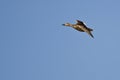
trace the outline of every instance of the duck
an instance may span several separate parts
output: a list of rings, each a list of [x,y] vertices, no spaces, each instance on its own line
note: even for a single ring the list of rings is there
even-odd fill
[[[66,23],[61,25],[71,27],[78,31],[83,32],[85,32],[93,38],[94,38],[94,37],[91,32],[92,31],[94,30],[92,29],[87,27],[85,23],[83,21],[77,20],[76,19],[77,23],[76,24]]]

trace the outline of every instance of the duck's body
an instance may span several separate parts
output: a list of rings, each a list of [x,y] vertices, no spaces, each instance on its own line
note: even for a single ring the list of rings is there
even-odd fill
[[[72,27],[75,29],[81,32],[85,32],[89,34],[93,39],[94,37],[91,32],[92,30],[93,32],[93,29],[86,27],[86,25],[81,21],[77,20],[77,23],[76,24],[72,24],[68,23],[62,25]]]

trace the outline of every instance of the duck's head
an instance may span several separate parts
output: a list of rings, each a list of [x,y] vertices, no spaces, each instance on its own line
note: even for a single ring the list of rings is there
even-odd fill
[[[69,27],[73,25],[69,23],[61,24],[64,26],[69,26]]]

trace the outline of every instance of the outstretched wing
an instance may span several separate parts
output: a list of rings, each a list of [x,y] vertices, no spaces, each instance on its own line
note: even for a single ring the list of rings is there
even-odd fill
[[[88,33],[93,39],[94,37],[90,31],[86,31],[86,33]]]
[[[80,25],[85,25],[82,21],[78,20],[75,20],[78,22],[75,24]]]
[[[79,20],[75,20],[78,22],[76,24],[84,27],[85,28],[86,28],[91,31],[93,31],[93,29],[89,28],[85,25],[86,24]]]
[[[78,22],[76,24],[84,27],[87,28],[87,27],[82,21],[78,20],[75,20]]]

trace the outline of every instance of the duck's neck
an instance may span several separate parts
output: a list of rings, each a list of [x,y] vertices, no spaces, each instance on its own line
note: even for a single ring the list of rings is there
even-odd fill
[[[73,27],[75,26],[75,24],[71,24],[68,26]]]

